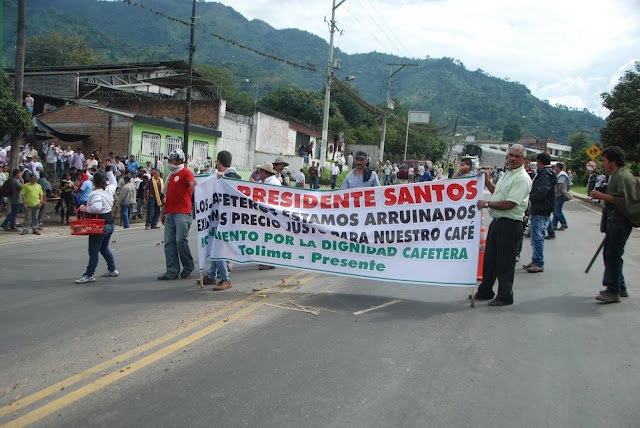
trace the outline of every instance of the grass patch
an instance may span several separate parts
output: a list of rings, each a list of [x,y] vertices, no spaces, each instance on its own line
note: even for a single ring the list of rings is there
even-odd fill
[[[585,195],[587,195],[587,186],[583,185],[574,185],[572,186],[571,187],[571,191]]]

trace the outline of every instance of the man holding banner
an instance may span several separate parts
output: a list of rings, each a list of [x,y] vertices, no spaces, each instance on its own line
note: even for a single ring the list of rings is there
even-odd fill
[[[489,213],[493,219],[488,230],[482,280],[475,298],[479,300],[490,300],[489,306],[503,306],[513,304],[513,285],[518,242],[523,233],[523,220],[528,204],[532,183],[524,168],[524,164],[526,157],[526,149],[521,144],[515,144],[510,149],[507,156],[508,170],[496,185],[485,178],[485,184],[487,188],[493,195],[492,201],[479,200],[476,205],[480,209],[489,208]],[[494,299],[493,284],[498,280],[498,293]]]
[[[372,172],[370,168],[366,167],[368,156],[364,151],[357,151],[354,160],[354,170],[349,173],[344,180],[341,186],[341,189],[347,189],[365,187],[378,187],[380,184],[377,174]]]

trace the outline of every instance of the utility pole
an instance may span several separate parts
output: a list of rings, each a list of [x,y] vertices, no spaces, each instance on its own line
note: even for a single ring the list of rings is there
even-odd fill
[[[326,72],[325,100],[324,107],[322,133],[322,140],[320,144],[320,164],[324,170],[326,159],[326,152],[328,145],[328,124],[329,118],[330,96],[333,73],[333,52],[334,34],[336,29],[335,18],[335,12],[337,8],[343,4],[346,0],[342,0],[339,4],[336,5],[336,0],[333,0],[332,15],[330,22],[330,36],[329,57]]]
[[[24,71],[25,47],[26,10],[26,0],[19,0],[18,5],[18,17],[17,40],[16,60],[14,80],[15,78],[15,97],[19,105],[22,105],[23,95]],[[14,169],[18,168],[20,155],[20,142],[21,134],[13,134],[11,142],[10,171]]]
[[[380,152],[379,154],[381,159],[384,160],[384,150],[386,135],[387,120],[389,107],[391,86],[391,78],[397,73],[407,66],[418,66],[418,63],[412,64],[406,64],[402,63],[400,64],[389,64],[389,74],[386,85],[387,87],[386,99],[385,108],[385,112],[383,120],[383,127],[380,145]],[[395,65],[400,67],[394,72],[392,72]]]
[[[184,131],[183,150],[185,154],[185,162],[187,162],[188,154],[189,133],[190,123],[191,95],[193,82],[193,60],[195,49],[194,38],[195,40],[195,24],[196,4],[196,0],[193,0],[191,22],[191,28],[189,49],[188,72],[188,83],[186,95],[184,127]]]
[[[457,124],[459,116],[457,114],[453,130],[449,147],[449,150],[447,156],[447,164],[451,163],[450,162],[450,157],[453,145],[454,145],[454,139],[457,128]]]

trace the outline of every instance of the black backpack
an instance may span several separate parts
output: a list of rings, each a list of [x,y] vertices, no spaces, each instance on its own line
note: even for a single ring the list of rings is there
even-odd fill
[[[12,192],[11,191],[11,179],[7,179],[0,188],[0,197],[10,197]]]

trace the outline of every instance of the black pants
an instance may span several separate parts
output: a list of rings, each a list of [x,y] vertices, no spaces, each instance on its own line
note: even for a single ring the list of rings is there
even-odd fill
[[[513,303],[513,286],[515,270],[515,262],[519,240],[522,236],[523,232],[523,224],[521,220],[501,219],[493,219],[489,227],[487,238],[483,270],[483,279],[478,289],[478,294],[484,297],[494,297],[493,286],[497,278],[498,281],[498,293],[496,298],[506,303]]]
[[[73,201],[71,197],[66,198],[62,197],[59,201],[60,207],[60,212],[61,218],[62,220],[66,220],[68,222],[73,209]],[[66,212],[65,209],[65,205],[66,207]]]

